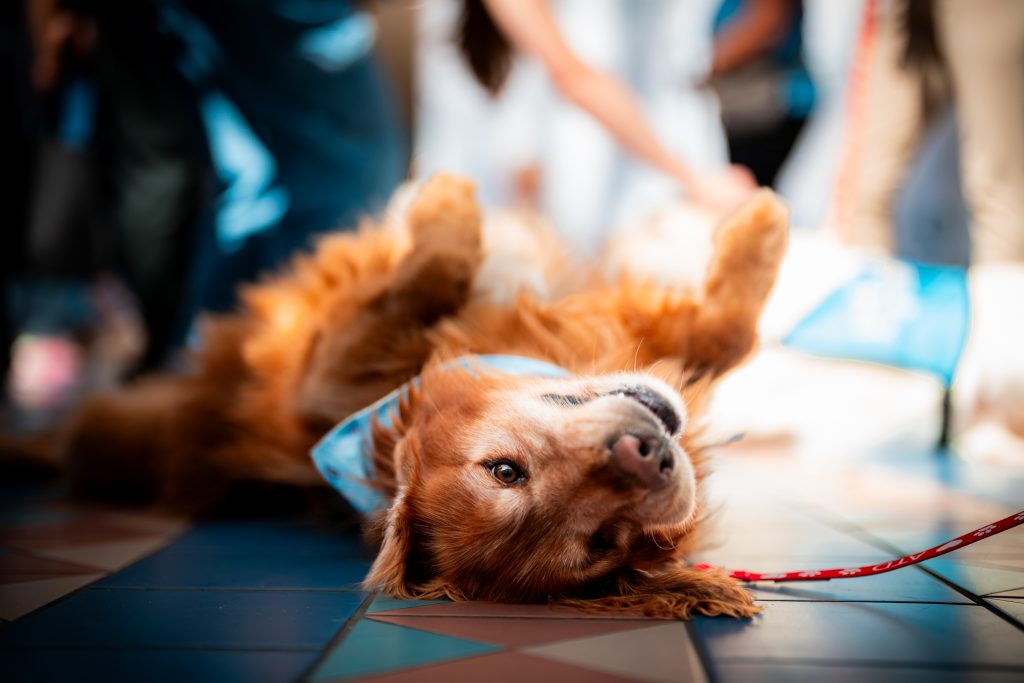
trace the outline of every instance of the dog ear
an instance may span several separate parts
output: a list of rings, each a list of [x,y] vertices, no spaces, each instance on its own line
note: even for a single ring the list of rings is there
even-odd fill
[[[754,601],[752,594],[720,570],[703,570],[685,566],[674,559],[650,570],[634,570],[616,581],[612,596],[589,599],[562,599],[556,603],[594,613],[625,612],[641,613],[645,616],[686,620],[697,614],[712,616],[720,615],[741,618],[752,617],[762,610]]]
[[[412,539],[413,531],[410,522],[405,497],[406,493],[403,488],[396,496],[391,507],[383,518],[383,541],[379,552],[363,584],[367,589],[380,591],[392,597],[409,599],[415,597],[414,590],[409,581],[409,566],[413,544]]]
[[[378,591],[390,597],[404,599],[440,599],[463,600],[467,599],[463,593],[442,578],[425,574],[429,563],[424,554],[422,538],[418,538],[406,489],[402,488],[396,496],[393,504],[384,517],[383,541],[377,557],[363,583],[367,590]]]

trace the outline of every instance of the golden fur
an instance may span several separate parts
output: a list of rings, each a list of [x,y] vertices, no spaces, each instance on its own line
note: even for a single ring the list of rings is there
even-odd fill
[[[481,294],[473,279],[496,254],[488,253],[470,183],[441,175],[425,184],[408,211],[407,225],[389,229],[374,226],[324,239],[314,254],[297,258],[287,273],[246,290],[241,313],[207,321],[192,373],[153,379],[88,404],[69,429],[66,450],[73,481],[81,493],[123,493],[177,507],[206,504],[240,478],[303,485],[318,483],[308,450],[332,425],[420,373],[420,386],[403,403],[392,427],[375,433],[376,482],[392,505],[374,521],[383,545],[366,583],[393,596],[563,602],[592,610],[640,609],[649,614],[685,618],[694,613],[748,616],[758,611],[747,592],[728,577],[684,566],[699,519],[700,448],[692,428],[681,424],[699,412],[711,383],[753,349],[758,318],[786,245],[786,211],[771,193],[761,192],[719,227],[703,292],[688,296],[624,279],[606,283],[592,271],[563,273],[562,281],[588,284],[546,299],[524,292],[511,305]],[[551,361],[576,374],[563,381],[439,370],[440,361],[479,353],[517,354]],[[639,434],[666,456],[656,486],[642,485],[615,459],[629,448],[628,434]],[[622,392],[625,385],[655,393],[681,418],[678,431]],[[494,462],[511,462],[522,476],[510,485],[496,479]]]

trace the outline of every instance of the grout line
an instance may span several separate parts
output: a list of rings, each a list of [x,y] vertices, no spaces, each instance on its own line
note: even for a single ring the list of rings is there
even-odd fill
[[[341,627],[335,633],[320,649],[319,654],[311,665],[297,679],[304,682],[309,680],[331,653],[339,647],[366,613],[378,593],[369,593]]]
[[[22,615],[10,623],[16,623],[25,618],[66,600],[74,595],[89,589],[96,584],[109,578],[163,551],[178,541],[186,533],[195,526],[191,525],[180,528],[166,534],[166,542],[159,547],[155,548],[139,557],[124,567],[113,571],[99,570],[93,573],[103,574],[102,576],[93,581],[56,598]]]
[[[835,529],[839,529],[858,539],[863,540],[898,557],[905,554],[895,546],[860,526],[846,521],[836,517],[826,510],[822,510],[822,521]],[[1024,625],[996,608],[974,593],[922,564],[909,565],[928,575],[971,600],[973,604],[981,607],[1020,631],[1024,631]],[[839,525],[843,525],[846,529],[840,529]]]
[[[685,628],[692,646],[705,677],[707,683],[720,683],[719,677],[713,663],[714,659],[709,649],[699,635],[694,625],[694,621],[692,619],[685,622]]]
[[[1013,588],[996,592],[985,594],[979,597],[988,598],[1024,599],[1024,587],[1016,587],[1018,588]],[[1017,595],[1003,595],[1006,593],[1014,592],[1017,591],[1021,591],[1021,593]]]

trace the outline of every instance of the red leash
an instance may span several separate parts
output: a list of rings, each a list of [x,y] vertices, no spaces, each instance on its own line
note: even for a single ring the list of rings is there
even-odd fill
[[[748,582],[761,581],[787,582],[794,581],[821,581],[881,574],[928,560],[967,546],[1018,526],[1024,523],[1024,510],[1003,519],[981,527],[942,544],[923,551],[877,564],[856,567],[812,570],[803,570],[775,573],[762,573],[740,570],[729,571],[729,577]],[[700,564],[695,566],[700,569],[713,569],[712,565]]]

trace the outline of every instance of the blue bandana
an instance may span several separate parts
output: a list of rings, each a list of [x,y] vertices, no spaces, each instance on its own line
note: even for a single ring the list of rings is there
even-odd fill
[[[375,421],[386,427],[390,427],[400,399],[408,395],[410,386],[418,386],[420,378],[416,377],[369,406],[349,416],[327,433],[311,451],[312,460],[323,477],[348,500],[357,511],[366,514],[385,507],[382,495],[369,484],[373,477],[373,465],[369,457],[372,444],[372,426]],[[492,370],[518,376],[564,377],[570,374],[561,367],[532,358],[508,355],[482,355],[462,358],[450,362],[442,367],[464,369],[475,375],[476,370]]]

